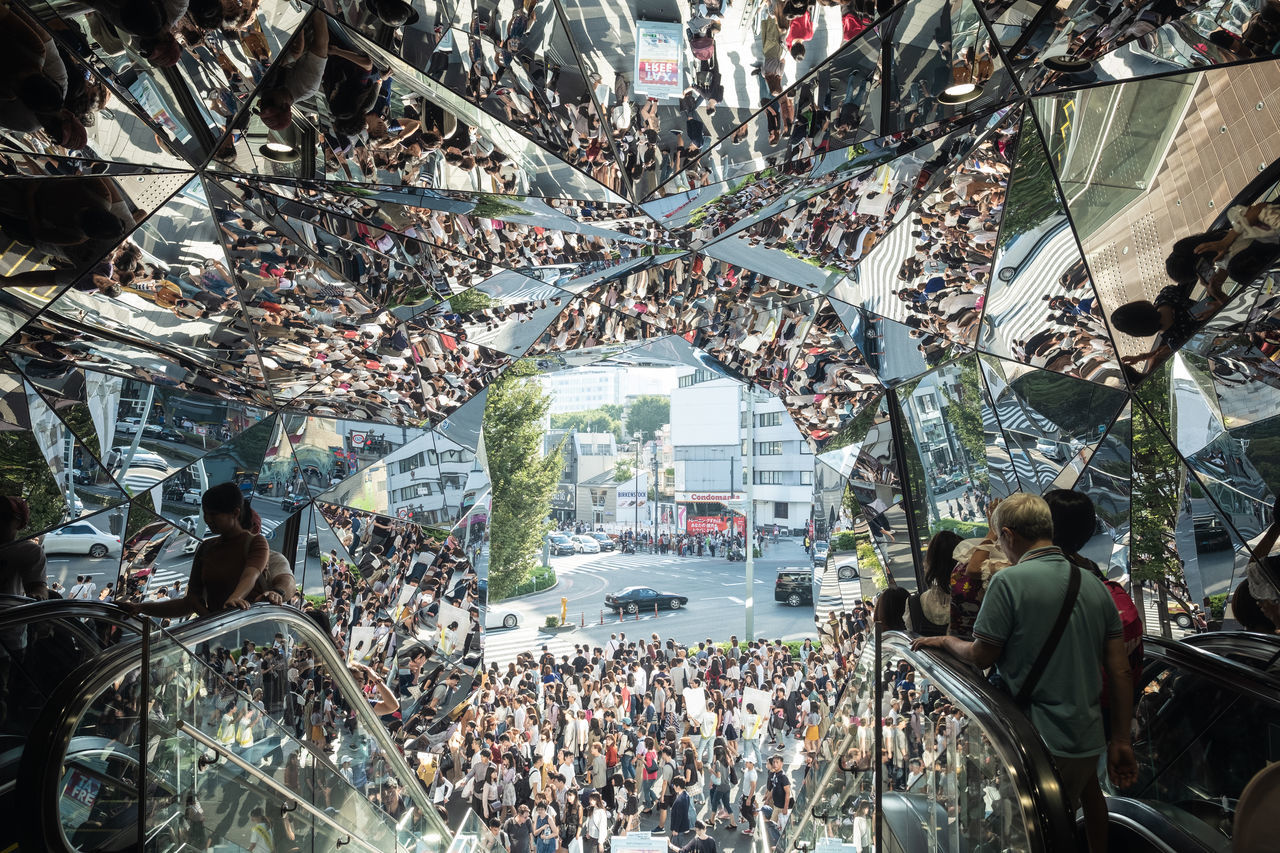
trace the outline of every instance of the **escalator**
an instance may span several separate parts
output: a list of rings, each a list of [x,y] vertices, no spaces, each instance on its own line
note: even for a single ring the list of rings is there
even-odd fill
[[[1191,635],[1183,639],[1183,643],[1229,659],[1258,670],[1280,676],[1280,635],[1238,631],[1216,631]]]
[[[0,814],[16,814],[15,794],[18,766],[35,722],[57,688],[68,675],[115,643],[137,641],[142,626],[113,606],[94,602],[40,601],[4,595],[0,601]]]
[[[0,850],[111,851],[142,848],[159,853],[202,849],[247,850],[304,851],[330,850],[444,852],[452,836],[327,636],[303,614],[285,607],[257,606],[161,630],[127,618],[116,607],[78,602],[47,602],[0,611],[0,631],[54,625],[62,643],[25,648],[22,677],[35,687],[24,705],[23,724],[14,723],[4,778],[6,813],[30,815],[31,819],[13,824],[14,838],[0,838]],[[299,704],[280,681],[285,665],[301,661],[312,666],[303,679],[333,690],[352,713],[339,730],[321,738],[299,719]],[[268,656],[260,684],[247,683],[237,664],[245,653]],[[114,643],[94,642],[99,621],[118,629]]]
[[[1260,665],[1279,648],[1272,637],[1242,634],[1204,635],[1189,643],[1146,637],[1144,666],[1135,713],[1134,749],[1139,768],[1138,782],[1122,794],[1107,789],[1112,813],[1120,813],[1119,823],[1151,828],[1150,814],[1157,813],[1167,833],[1182,840],[1193,838],[1207,850],[1231,851],[1238,801],[1249,782],[1270,764],[1280,761],[1280,676]]]
[[[832,714],[822,757],[798,789],[792,816],[774,846],[775,850],[821,850],[837,843],[865,851],[878,834],[884,851],[969,851],[974,850],[1075,851],[1075,830],[1050,759],[1027,721],[1007,698],[972,676],[954,658],[926,650],[912,651],[906,634],[883,634],[880,654],[868,643],[850,676]],[[904,717],[899,726],[886,723],[890,712],[904,703],[910,708],[920,701],[924,710],[918,719]],[[894,684],[911,683],[904,695],[895,696]],[[877,748],[887,761],[873,761]]]
[[[885,633],[879,655],[867,644],[832,715],[822,756],[799,789],[790,821],[772,847],[779,851],[822,850],[838,843],[866,850],[878,834],[884,851],[1083,850],[1083,825],[1068,811],[1052,761],[1028,721],[1007,696],[991,688],[981,676],[947,655],[911,650],[906,634]],[[1230,852],[1235,805],[1247,783],[1270,762],[1280,761],[1280,686],[1274,676],[1195,647],[1149,639],[1133,744],[1140,768],[1138,784],[1122,792],[1108,789],[1110,849],[1135,853],[1224,853]],[[924,713],[892,725],[889,713],[922,704]]]

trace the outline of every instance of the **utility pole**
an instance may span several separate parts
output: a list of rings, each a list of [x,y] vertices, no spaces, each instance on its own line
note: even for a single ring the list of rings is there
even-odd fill
[[[653,538],[656,541],[658,534],[658,509],[659,505],[658,472],[658,454],[659,440],[656,435],[652,447],[652,457],[653,487],[654,494],[653,501],[650,507],[652,515]]]
[[[745,519],[746,523],[745,582],[745,635],[748,645],[754,641],[754,522],[755,517],[754,504],[754,465],[755,389],[749,385],[746,390],[747,396],[746,477],[746,506]]]
[[[633,530],[633,541],[636,545],[638,554],[638,535],[639,531],[638,522],[639,490],[640,486],[639,475],[639,466],[641,433],[637,430],[633,435],[635,453],[634,476],[634,498],[635,504]],[[653,542],[656,548],[656,535]]]

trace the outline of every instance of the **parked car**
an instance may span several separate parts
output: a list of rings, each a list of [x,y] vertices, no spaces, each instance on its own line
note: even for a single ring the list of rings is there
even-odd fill
[[[641,610],[653,610],[654,606],[676,610],[688,604],[688,597],[669,593],[660,592],[651,588],[642,586],[625,587],[621,592],[605,594],[605,606],[617,612],[636,613]]]
[[[575,553],[600,553],[601,547],[599,543],[592,537],[588,535],[576,535],[569,538],[574,547]]]
[[[184,492],[182,499],[182,503],[189,505],[200,505],[203,492],[199,489],[189,489]]]
[[[824,564],[829,552],[829,543],[825,541],[818,541],[813,544],[813,551],[812,560],[815,565],[820,565]]]
[[[617,543],[607,534],[600,532],[589,534],[598,542],[600,550],[605,552],[617,550]]]
[[[569,537],[559,534],[551,534],[548,538],[551,555],[555,556],[562,555],[571,555],[576,553],[574,546]]]
[[[490,630],[499,628],[512,629],[519,626],[519,614],[514,611],[501,608],[495,608],[485,607],[485,629]]]
[[[119,554],[121,546],[119,538],[104,532],[88,522],[76,522],[50,531],[44,536],[43,547],[46,554],[56,553],[83,554],[96,558]]]
[[[774,597],[776,602],[781,602],[793,607],[813,603],[813,569],[797,567],[779,568],[775,583]]]

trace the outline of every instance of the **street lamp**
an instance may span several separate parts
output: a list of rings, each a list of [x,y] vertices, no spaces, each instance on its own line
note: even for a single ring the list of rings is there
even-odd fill
[[[633,473],[634,481],[634,491],[633,495],[635,503],[633,530],[633,541],[637,546],[637,554],[638,552],[638,510],[639,502],[638,498],[639,486],[639,454],[641,438],[641,431],[636,431],[633,435],[635,457],[635,461]]]

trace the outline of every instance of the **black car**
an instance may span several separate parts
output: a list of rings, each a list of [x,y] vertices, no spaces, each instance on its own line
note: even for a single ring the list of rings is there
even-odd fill
[[[1193,526],[1195,547],[1199,550],[1206,551],[1228,549],[1232,545],[1230,537],[1225,527],[1215,514],[1205,514],[1193,516]]]
[[[304,506],[309,502],[309,497],[302,495],[287,495],[281,502],[282,510],[286,513],[291,513]]]
[[[616,551],[618,546],[616,542],[605,533],[593,533],[589,535],[599,543],[602,552],[609,551]]]
[[[642,610],[652,611],[656,607],[676,610],[688,604],[688,597],[660,592],[648,587],[636,586],[626,588],[615,594],[605,594],[605,605],[616,612],[636,613]]]
[[[775,601],[794,607],[813,603],[813,575],[812,570],[803,568],[783,568],[778,570],[775,584]]]
[[[571,540],[566,536],[558,534],[552,534],[548,538],[550,552],[551,556],[570,555],[576,553]]]

